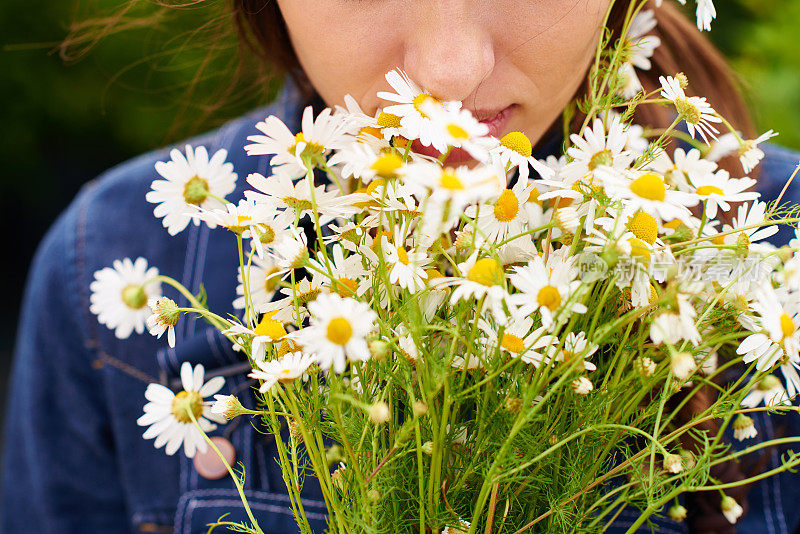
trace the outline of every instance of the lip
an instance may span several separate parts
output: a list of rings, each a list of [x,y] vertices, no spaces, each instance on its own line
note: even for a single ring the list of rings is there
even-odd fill
[[[476,117],[489,117],[479,121],[488,127],[488,135],[499,138],[516,110],[518,104],[512,104],[498,111],[484,110],[469,110]],[[473,156],[468,152],[461,148],[453,148],[445,160],[445,164],[462,164],[474,160]],[[412,149],[416,152],[425,155],[437,158],[442,154],[431,146],[426,147],[421,145],[418,139],[412,142]]]

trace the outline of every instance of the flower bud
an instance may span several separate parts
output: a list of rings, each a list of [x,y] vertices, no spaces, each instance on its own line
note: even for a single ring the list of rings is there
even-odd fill
[[[587,378],[582,376],[572,381],[572,390],[574,394],[581,395],[586,395],[590,393],[593,389],[593,385],[591,381]]]
[[[683,463],[682,459],[679,455],[673,454],[668,454],[664,456],[663,465],[664,469],[673,474],[677,474],[683,471]]]
[[[687,514],[687,509],[679,504],[675,504],[669,508],[668,513],[669,517],[674,521],[678,522],[682,521],[686,518]]]
[[[735,524],[740,516],[741,517],[743,513],[743,508],[731,497],[726,495],[722,498],[721,505],[721,511],[726,518],[731,524]]]
[[[418,400],[413,403],[412,408],[413,412],[416,417],[419,417],[425,414],[428,410],[428,406],[425,402]]]
[[[382,401],[378,401],[371,406],[369,411],[369,415],[370,419],[374,424],[378,425],[383,424],[387,422],[391,419],[391,413],[388,404]]]
[[[676,81],[678,81],[679,85],[682,89],[686,89],[688,87],[689,83],[688,77],[682,72],[678,72],[675,77]]]
[[[739,414],[733,422],[734,438],[740,441],[747,439],[756,437],[757,431],[754,425],[753,419],[743,414]]]
[[[426,441],[426,442],[422,444],[421,448],[423,453],[429,455],[433,454],[432,453],[433,447],[433,442],[431,441]]]
[[[370,489],[367,493],[367,495],[368,499],[372,502],[378,502],[380,499],[381,495],[379,491],[375,489]]]
[[[522,408],[523,402],[522,398],[514,397],[510,397],[505,400],[505,409],[512,414],[516,414],[520,412]]]
[[[675,377],[681,380],[685,380],[696,370],[696,363],[692,354],[684,351],[685,352],[679,352],[672,355],[670,363],[670,369]]]
[[[230,395],[224,395],[218,394],[214,396],[215,402],[210,409],[212,413],[223,415],[227,420],[231,420],[240,415],[250,412],[243,407],[237,397]]]
[[[371,340],[368,346],[372,359],[377,361],[381,361],[385,360],[388,353],[389,348],[388,343],[382,340]]]
[[[640,357],[633,361],[633,367],[635,372],[641,376],[646,378],[651,376],[655,373],[656,365],[654,361],[648,357]]]

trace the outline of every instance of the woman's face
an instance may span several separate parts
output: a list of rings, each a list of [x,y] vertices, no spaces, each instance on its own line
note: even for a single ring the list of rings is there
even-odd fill
[[[279,6],[286,22],[295,51],[312,84],[328,105],[343,104],[345,94],[351,94],[369,115],[387,103],[377,98],[376,92],[391,89],[383,76],[388,70],[401,68],[424,89],[441,100],[459,100],[480,119],[493,123],[492,133],[499,136],[511,131],[523,131],[535,142],[543,135],[578,89],[593,58],[603,18],[611,0],[278,0]]]

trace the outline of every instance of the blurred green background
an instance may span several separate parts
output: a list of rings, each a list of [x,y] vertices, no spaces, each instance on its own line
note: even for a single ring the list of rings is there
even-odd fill
[[[210,0],[178,10],[171,19],[154,18],[143,28],[137,26],[137,17],[152,11],[153,1],[142,1],[120,21],[127,30],[104,39],[80,61],[67,64],[58,56],[57,45],[67,34],[71,21],[97,17],[101,10],[126,4],[119,0],[97,0],[77,5],[75,0],[0,2],[0,101],[4,102],[2,120],[0,213],[4,216],[5,257],[0,295],[0,392],[3,392],[25,274],[39,238],[85,182],[111,166],[137,154],[212,127],[270,98],[267,89],[231,84],[229,71],[238,58],[229,38],[215,38],[217,27],[231,27],[223,13],[227,1]],[[774,129],[781,133],[776,142],[800,150],[800,47],[796,44],[800,27],[800,0],[717,0],[719,16],[710,34],[742,76],[759,130]],[[236,94],[232,102],[213,112],[203,106],[185,107],[187,92],[209,47],[215,47],[220,54],[202,75],[195,94],[199,101],[209,105],[227,99],[220,91]],[[194,33],[198,26],[207,30]]]

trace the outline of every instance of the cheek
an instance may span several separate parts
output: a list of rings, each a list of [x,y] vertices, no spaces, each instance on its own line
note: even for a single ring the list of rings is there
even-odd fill
[[[395,4],[402,0],[384,0],[380,2],[345,0],[282,0],[279,4],[288,28],[293,45],[302,66],[315,88],[329,105],[344,103],[344,94],[351,94],[370,113],[377,105],[376,92],[385,88],[384,74],[391,66],[396,66],[403,47],[399,32],[399,25],[389,22],[401,12]]]

